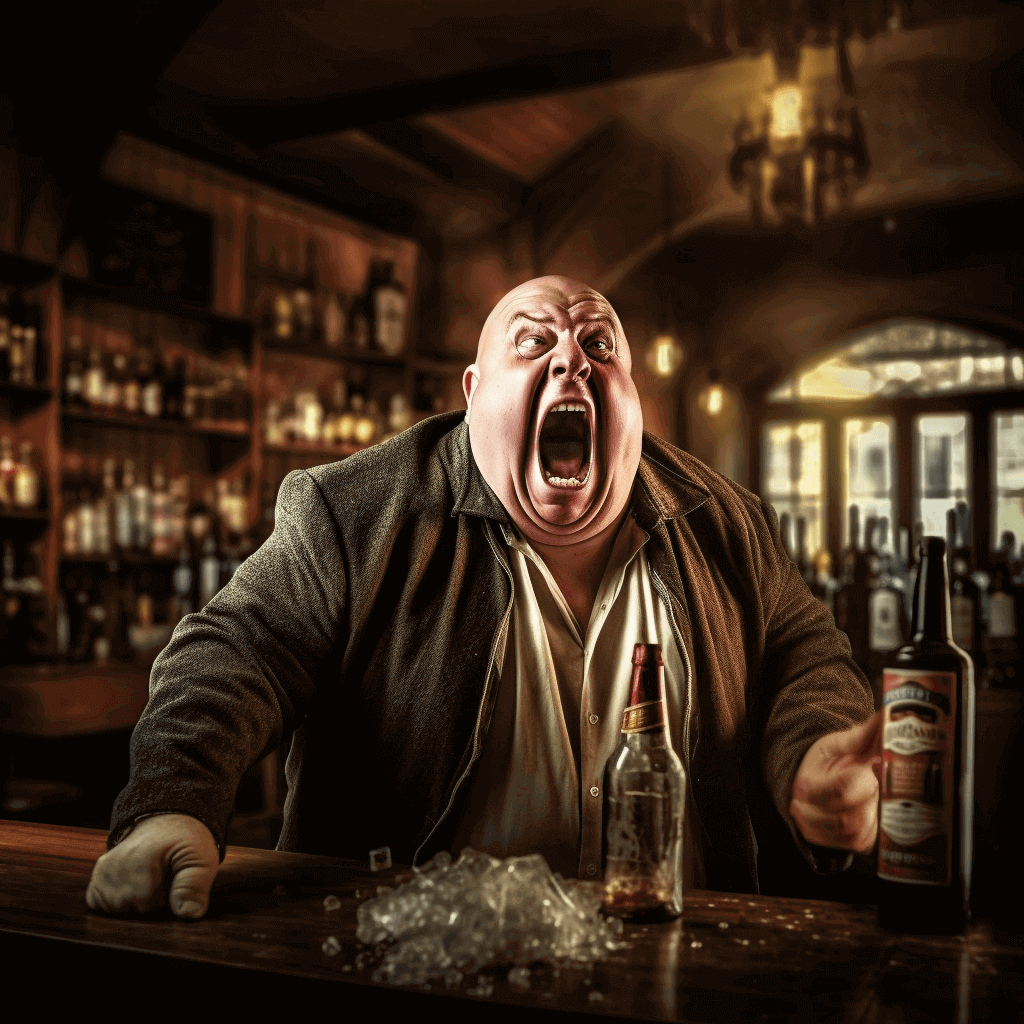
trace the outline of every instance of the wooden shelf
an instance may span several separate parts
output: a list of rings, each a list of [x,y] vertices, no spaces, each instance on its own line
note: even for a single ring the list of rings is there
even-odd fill
[[[6,523],[18,523],[44,525],[50,523],[50,517],[48,512],[44,510],[26,510],[13,507],[0,507],[0,519]]]
[[[342,363],[356,363],[373,366],[402,370],[409,364],[410,359],[403,356],[393,357],[377,351],[365,351],[348,348],[333,349],[322,345],[299,345],[261,337],[260,342],[265,351],[284,353],[290,355]]]
[[[0,382],[0,400],[8,401],[15,419],[20,419],[25,411],[43,406],[53,397],[53,389],[42,385],[22,385],[5,382]]]
[[[209,339],[211,348],[222,348],[232,344],[241,344],[247,351],[251,349],[253,330],[252,323],[246,319],[215,312],[208,307],[183,300],[177,296],[147,289],[106,285],[77,278],[63,277],[61,283],[66,298],[87,297],[99,299],[135,308],[140,308],[199,321],[210,327],[213,336]]]
[[[30,287],[41,283],[56,276],[57,272],[56,267],[39,261],[10,252],[0,251],[0,280],[25,287]]]
[[[251,424],[243,422],[233,423],[228,422],[215,424],[197,423],[189,423],[172,420],[139,416],[126,413],[106,412],[66,407],[61,408],[61,414],[65,421],[135,430],[143,430],[171,434],[201,436],[217,438],[248,439],[252,429]]]
[[[108,565],[112,563],[116,565],[149,566],[163,567],[175,564],[179,560],[177,555],[158,556],[141,552],[113,552],[109,554],[84,554],[70,555],[62,553],[59,558],[62,565]]]
[[[352,443],[329,446],[321,444],[293,442],[277,444],[263,443],[263,454],[293,456],[316,456],[333,457],[339,460],[371,446]]]

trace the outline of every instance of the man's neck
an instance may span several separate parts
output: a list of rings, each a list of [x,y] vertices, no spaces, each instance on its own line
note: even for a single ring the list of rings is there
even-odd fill
[[[530,542],[551,573],[582,630],[586,631],[595,601],[614,546],[616,537],[627,511],[626,508],[614,521],[600,533],[582,542],[561,546],[543,544],[536,541]]]

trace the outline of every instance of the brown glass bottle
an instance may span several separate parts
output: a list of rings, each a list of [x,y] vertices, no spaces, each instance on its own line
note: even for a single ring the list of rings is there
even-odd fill
[[[883,679],[883,726],[877,871],[879,923],[891,930],[922,933],[958,933],[969,920],[973,857],[973,804],[975,701],[974,666],[969,656],[952,642],[945,540],[926,536],[921,545],[910,642],[899,649],[885,667]]]
[[[682,914],[683,817],[687,775],[671,744],[666,720],[663,658],[658,644],[635,644],[632,661],[633,671],[629,703],[624,712],[620,743],[607,762],[604,778],[604,818],[603,841],[604,886],[603,906],[607,913],[632,921],[668,921]]]

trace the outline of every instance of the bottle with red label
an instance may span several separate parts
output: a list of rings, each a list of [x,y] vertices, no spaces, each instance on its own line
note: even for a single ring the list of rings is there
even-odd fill
[[[894,931],[923,933],[958,933],[969,922],[973,855],[973,815],[975,708],[974,666],[970,657],[952,639],[945,540],[927,536],[922,543],[915,591],[910,642],[900,648],[884,666],[882,684],[882,728],[877,867],[879,923]]]

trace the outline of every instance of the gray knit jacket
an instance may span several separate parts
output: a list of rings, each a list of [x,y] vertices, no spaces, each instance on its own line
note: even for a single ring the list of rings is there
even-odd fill
[[[130,782],[115,801],[108,844],[114,846],[138,817],[156,811],[189,813],[208,825],[222,853],[242,774],[291,733],[284,821],[278,849],[365,859],[370,849],[387,845],[396,863],[421,863],[439,849],[448,849],[462,816],[495,701],[501,651],[512,608],[512,580],[497,524],[512,521],[477,469],[462,414],[443,414],[340,462],[289,474],[279,490],[274,533],[205,609],[182,620],[152,669],[149,701],[131,739]],[[849,643],[808,589],[782,547],[775,513],[763,500],[670,445],[646,433],[630,507],[637,524],[651,535],[647,551],[655,592],[667,606],[688,678],[684,718],[685,762],[702,828],[700,837],[709,888],[756,893],[764,864],[803,858],[817,872],[837,871],[851,860],[806,845],[788,811],[794,775],[806,750],[820,736],[863,720],[873,711],[869,686],[852,660]]]

